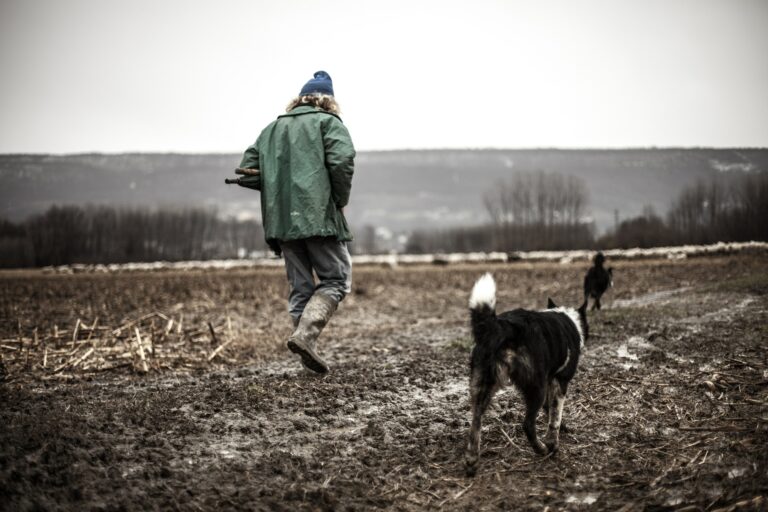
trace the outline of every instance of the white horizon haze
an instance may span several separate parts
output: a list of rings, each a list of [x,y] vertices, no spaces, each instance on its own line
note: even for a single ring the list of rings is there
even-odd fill
[[[358,150],[503,148],[768,147],[768,2],[757,0],[502,1],[394,1],[381,3],[330,0],[320,5],[303,0],[268,1],[137,0],[1,0],[0,5],[0,153],[172,152],[177,153],[238,153],[254,141],[261,129],[278,115],[317,69],[330,73],[343,118]]]

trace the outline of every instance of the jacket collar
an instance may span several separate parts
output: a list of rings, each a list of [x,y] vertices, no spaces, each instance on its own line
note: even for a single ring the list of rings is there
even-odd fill
[[[296,107],[290,111],[277,117],[283,117],[300,115],[314,113],[321,113],[325,114],[332,115],[340,120],[342,119],[337,115],[319,108],[309,105],[302,105]]]

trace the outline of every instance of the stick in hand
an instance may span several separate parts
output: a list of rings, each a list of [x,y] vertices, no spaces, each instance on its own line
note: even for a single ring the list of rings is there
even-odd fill
[[[260,176],[260,169],[244,168],[236,168],[234,171],[235,174],[247,176]],[[225,178],[225,184],[240,184],[240,178]]]

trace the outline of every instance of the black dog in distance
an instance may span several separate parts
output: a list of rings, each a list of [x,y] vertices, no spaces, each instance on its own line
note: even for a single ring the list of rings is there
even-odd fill
[[[588,271],[584,280],[584,297],[585,303],[590,298],[594,299],[592,310],[600,310],[601,306],[600,299],[607,289],[613,286],[613,281],[612,268],[604,268],[605,257],[602,252],[598,252],[593,259],[593,265]]]

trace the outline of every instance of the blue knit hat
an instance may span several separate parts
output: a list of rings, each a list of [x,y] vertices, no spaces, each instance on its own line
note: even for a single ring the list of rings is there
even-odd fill
[[[321,95],[319,94],[334,96],[332,80],[328,73],[324,71],[318,71],[314,74],[314,78],[310,80],[304,85],[298,96],[317,95]]]

